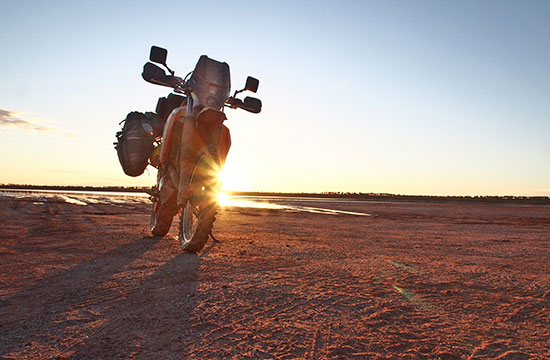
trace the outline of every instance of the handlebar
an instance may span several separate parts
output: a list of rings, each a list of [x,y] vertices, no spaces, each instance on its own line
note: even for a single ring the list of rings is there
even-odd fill
[[[182,93],[188,95],[192,90],[188,83],[182,78],[172,75],[166,75],[163,69],[148,61],[144,66],[142,75],[143,79],[151,83],[164,86],[171,87],[177,93]],[[236,92],[234,96],[230,97],[225,101],[225,105],[231,108],[239,108],[255,114],[260,112],[262,107],[262,103],[259,99],[251,97],[246,97],[242,100],[235,97],[238,92]]]

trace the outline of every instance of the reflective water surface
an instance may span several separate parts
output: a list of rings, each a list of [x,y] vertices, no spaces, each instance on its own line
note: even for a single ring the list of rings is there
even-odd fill
[[[371,214],[318,207],[305,206],[304,203],[311,202],[317,204],[321,203],[346,204],[353,203],[353,201],[341,199],[337,199],[298,197],[266,196],[248,196],[228,195],[224,193],[220,193],[219,200],[220,206],[226,208],[247,208],[270,209],[294,212],[305,212],[332,215],[338,215],[371,216]],[[141,192],[121,192],[69,191],[47,190],[14,190],[0,189],[0,195],[21,198],[26,198],[33,201],[33,204],[40,204],[46,201],[61,201],[72,204],[83,206],[97,204],[112,204],[145,203],[150,202],[148,194]]]

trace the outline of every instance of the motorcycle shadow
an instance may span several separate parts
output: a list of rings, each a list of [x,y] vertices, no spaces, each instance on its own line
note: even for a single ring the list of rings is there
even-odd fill
[[[104,316],[106,320],[97,331],[87,337],[71,356],[77,358],[113,358],[126,357],[130,354],[144,358],[172,358],[171,350],[175,344],[181,344],[184,338],[191,335],[193,331],[187,327],[189,317],[195,310],[197,303],[197,291],[199,284],[198,270],[200,263],[200,257],[196,254],[178,253],[158,267],[148,276],[138,283],[128,296],[112,305]]]
[[[129,293],[132,283],[113,283],[112,279],[125,272],[130,265],[149,251],[158,243],[159,239],[142,237],[119,246],[91,260],[82,262],[65,270],[53,273],[40,279],[30,286],[2,299],[2,304],[6,315],[3,329],[8,331],[12,336],[6,337],[4,346],[0,346],[0,356],[13,351],[18,352],[25,348],[32,351],[32,347],[25,344],[42,343],[45,333],[52,339],[62,338],[67,329],[71,327],[75,317],[84,323],[92,322],[99,316],[103,316],[109,307],[121,299],[124,293]]]
[[[2,299],[3,326],[0,335],[0,357],[10,354],[16,357],[59,358],[111,358],[126,357],[130,354],[142,354],[147,358],[158,358],[169,349],[171,343],[179,342],[187,331],[186,320],[196,307],[196,295],[199,282],[198,273],[201,258],[195,254],[176,253],[161,244],[161,238],[143,237],[131,241],[91,260],[41,279],[31,286]],[[159,329],[173,329],[170,331],[159,331]]]

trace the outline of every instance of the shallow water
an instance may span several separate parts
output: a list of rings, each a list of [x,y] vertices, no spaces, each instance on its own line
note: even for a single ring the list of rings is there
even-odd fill
[[[111,204],[146,203],[150,202],[148,194],[141,192],[107,192],[47,190],[41,190],[11,189],[9,190],[0,190],[0,195],[21,198],[26,198],[37,204],[53,200],[83,206],[99,204]],[[308,202],[323,203],[352,203],[353,201],[337,199],[295,197],[263,196],[249,196],[225,195],[220,201],[220,206],[227,208],[246,208],[271,209],[295,212],[305,212],[332,215],[339,215],[370,216],[372,214],[298,205],[300,203]]]

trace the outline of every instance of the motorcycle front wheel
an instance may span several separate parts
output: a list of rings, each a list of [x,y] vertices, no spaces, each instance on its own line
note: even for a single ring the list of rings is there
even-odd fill
[[[217,172],[217,165],[211,152],[206,146],[204,149],[199,152],[189,183],[190,197],[185,207],[180,210],[179,235],[178,237],[180,246],[184,252],[195,253],[201,250],[206,243],[214,223],[218,205],[217,196],[219,189],[219,184]]]

